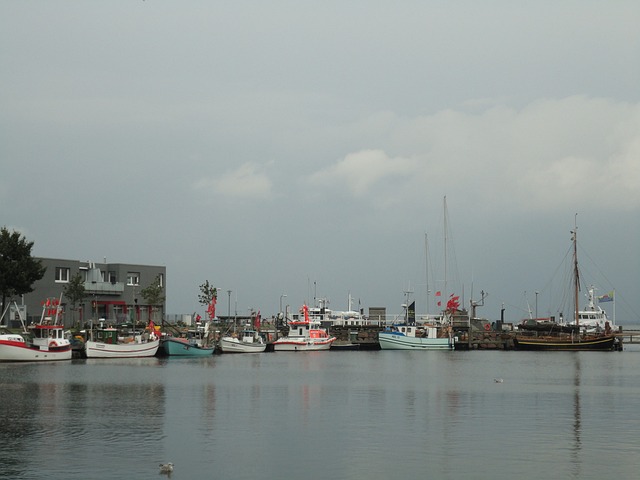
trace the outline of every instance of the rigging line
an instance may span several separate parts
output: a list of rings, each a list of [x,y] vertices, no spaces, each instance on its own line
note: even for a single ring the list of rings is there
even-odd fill
[[[591,258],[586,250],[579,244],[578,246],[581,254],[584,254],[595,267],[596,269],[600,274],[604,278],[611,288],[613,288],[613,284],[611,282],[604,273],[599,267],[597,263]]]

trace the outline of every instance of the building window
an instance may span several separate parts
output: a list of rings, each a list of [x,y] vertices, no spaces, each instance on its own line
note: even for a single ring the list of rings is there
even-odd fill
[[[160,287],[164,287],[164,276],[163,274],[159,274],[159,285]]]
[[[140,276],[139,272],[129,272],[127,275],[127,285],[131,286],[135,286],[139,285],[140,281]]]
[[[109,277],[109,283],[115,284],[116,282],[116,272],[114,271],[109,271],[108,275]]]
[[[70,272],[70,268],[56,267],[55,272],[55,282],[62,283],[67,283],[69,282]]]

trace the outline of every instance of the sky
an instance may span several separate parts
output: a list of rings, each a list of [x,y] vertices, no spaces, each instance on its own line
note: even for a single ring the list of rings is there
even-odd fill
[[[573,228],[578,227],[578,254],[584,286],[594,284],[599,296],[615,289],[617,324],[640,322],[640,2],[578,0],[529,2],[508,0],[478,1],[204,1],[177,0],[50,1],[4,0],[0,8],[0,225],[24,234],[36,256],[166,266],[167,314],[205,312],[198,302],[199,285],[208,281],[222,290],[218,308],[242,315],[254,308],[269,317],[288,304],[293,311],[324,297],[333,311],[354,308],[386,307],[388,314],[401,314],[403,303],[416,300],[416,313],[434,313],[435,291],[460,295],[465,306],[487,294],[480,316],[515,322],[537,310],[538,316],[557,315],[567,283],[564,272]]]

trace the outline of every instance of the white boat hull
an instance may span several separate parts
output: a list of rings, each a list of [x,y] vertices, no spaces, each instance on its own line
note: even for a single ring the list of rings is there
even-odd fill
[[[70,360],[72,356],[71,346],[56,350],[52,349],[43,349],[34,347],[26,346],[11,345],[0,343],[0,362],[20,362],[43,361],[49,361]]]
[[[334,337],[320,341],[297,341],[288,339],[285,336],[281,339],[277,340],[273,343],[274,347],[274,351],[318,351],[329,350],[335,339]]]
[[[267,346],[265,343],[255,342],[245,342],[241,341],[237,338],[229,337],[221,337],[219,344],[220,348],[223,353],[261,353],[265,351]]]
[[[155,355],[159,347],[160,339],[139,343],[126,343],[110,344],[93,341],[87,341],[85,345],[85,353],[88,358],[127,358],[150,357]]]
[[[382,350],[450,350],[454,349],[455,339],[443,338],[435,338],[413,337],[384,332],[380,332],[378,336],[379,343]]]

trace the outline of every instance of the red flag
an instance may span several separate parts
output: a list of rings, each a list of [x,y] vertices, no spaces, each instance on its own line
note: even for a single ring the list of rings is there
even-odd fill
[[[259,310],[254,321],[254,326],[256,330],[258,330],[260,329],[261,321],[261,315]]]
[[[437,296],[441,296],[441,291],[438,291],[434,294]]]
[[[453,293],[450,297],[449,301],[447,303],[447,309],[452,311],[458,309],[460,305],[459,300],[459,296],[454,296],[454,294]]]
[[[306,323],[309,323],[310,320],[309,319],[308,308],[306,304],[304,304],[302,308],[303,310],[304,315],[304,319]]]
[[[214,319],[216,315],[216,297],[213,297],[210,304],[209,304],[207,312],[210,318],[210,319]]]

